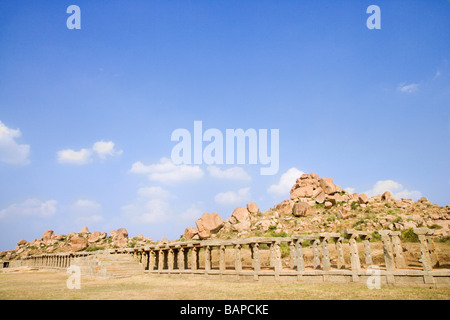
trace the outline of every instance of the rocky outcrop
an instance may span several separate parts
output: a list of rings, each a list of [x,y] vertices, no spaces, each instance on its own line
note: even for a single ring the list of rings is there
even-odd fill
[[[210,238],[212,234],[217,233],[222,227],[224,223],[224,222],[220,216],[215,212],[213,213],[207,214],[209,213],[204,213],[202,217],[196,221],[198,232],[200,239],[206,239]]]

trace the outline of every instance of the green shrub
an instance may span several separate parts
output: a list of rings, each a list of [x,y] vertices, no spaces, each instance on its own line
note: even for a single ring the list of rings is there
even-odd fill
[[[105,250],[105,248],[100,246],[89,246],[91,247],[88,247],[83,251],[90,252],[102,250]]]
[[[369,240],[372,242],[376,242],[381,241],[381,235],[377,232],[379,231],[376,231],[371,234],[372,236],[373,237]]]
[[[356,210],[359,206],[359,203],[354,201],[354,202],[351,203],[351,208],[352,210]]]
[[[428,228],[433,229],[439,230],[437,229],[442,229],[443,227],[437,224],[434,224]]]
[[[419,241],[418,236],[414,233],[413,228],[409,228],[409,229],[401,231],[401,239],[406,242],[417,242]]]

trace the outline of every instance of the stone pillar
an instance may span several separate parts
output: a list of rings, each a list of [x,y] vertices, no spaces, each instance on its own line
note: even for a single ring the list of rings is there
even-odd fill
[[[293,240],[289,242],[289,246],[290,260],[290,267],[291,269],[295,269],[298,262],[297,260],[298,260],[296,255],[297,253],[295,246],[295,242],[297,242]]]
[[[162,271],[164,268],[164,250],[162,250],[161,247],[158,251],[158,271]]]
[[[241,252],[241,246],[240,244],[236,244],[234,245],[235,253],[235,268],[236,272],[241,272],[242,270]]]
[[[316,240],[312,240],[313,258],[313,268],[315,269],[319,269],[321,266],[320,255],[319,248],[320,240],[318,239],[314,239]]]
[[[167,264],[167,268],[170,272],[171,271],[173,270],[174,262],[174,253],[173,249],[169,249],[168,251]]]
[[[298,272],[303,271],[305,270],[305,266],[304,261],[302,243],[303,245],[303,240],[299,239],[295,242],[296,260],[296,267]]]
[[[361,266],[359,257],[359,253],[357,245],[356,239],[359,235],[357,231],[351,230],[345,230],[345,235],[348,240],[349,240],[350,258],[351,262],[352,278],[354,282],[359,281],[359,273],[361,269]]]
[[[179,270],[184,271],[186,266],[185,252],[185,248],[181,247],[180,246],[178,253],[178,264]]]
[[[222,244],[219,248],[219,267],[220,271],[225,271],[226,269],[226,264],[225,253],[226,247],[223,245]]]
[[[395,264],[397,268],[401,268],[403,269],[407,267],[406,262],[403,255],[403,249],[401,244],[400,235],[400,231],[391,231],[390,234],[392,242],[394,255],[395,259]]]
[[[343,238],[341,237],[336,237],[334,238],[337,254],[337,268],[339,269],[343,269],[347,266],[345,266],[345,262],[343,248]]]
[[[331,267],[330,256],[328,245],[329,237],[329,235],[322,233],[319,234],[322,250],[322,260],[323,270],[325,271],[329,271]]]
[[[393,247],[390,238],[390,230],[383,230],[379,231],[379,233],[381,235],[381,239],[383,244],[383,250],[385,258],[386,269],[387,271],[391,271],[395,270],[395,265]]]
[[[256,273],[260,271],[261,269],[260,255],[259,248],[259,243],[253,243],[251,244],[252,256],[252,262],[253,268]]]
[[[438,257],[436,251],[435,245],[433,239],[434,230],[430,229],[429,228],[426,236],[428,249],[429,250],[431,265],[432,263],[432,268],[435,267],[439,267],[439,262]]]
[[[198,248],[194,246],[191,250],[191,259],[192,257],[191,265],[191,269],[193,270],[197,270],[198,268]]]
[[[144,270],[148,270],[149,258],[149,252],[147,251],[143,251],[142,254],[143,254],[142,265]]]
[[[414,228],[414,233],[417,234],[420,242],[421,258],[421,263],[422,261],[424,271],[432,271],[432,263],[430,255],[430,251],[428,246],[427,235],[430,229],[426,228]]]
[[[156,261],[156,254],[154,250],[150,249],[149,254],[149,264],[148,269],[149,271],[153,271],[155,268],[157,264]]]
[[[212,263],[211,259],[212,257],[211,250],[211,246],[207,245],[205,248],[205,271],[207,272],[211,270]]]
[[[373,264],[372,254],[371,251],[370,240],[372,237],[372,236],[366,233],[363,233],[359,235],[363,241],[364,246],[365,264],[367,266],[369,266]]]
[[[279,273],[280,273],[282,269],[281,252],[280,243],[281,242],[277,241],[273,243],[274,255],[274,265],[275,277],[276,279],[279,277]]]

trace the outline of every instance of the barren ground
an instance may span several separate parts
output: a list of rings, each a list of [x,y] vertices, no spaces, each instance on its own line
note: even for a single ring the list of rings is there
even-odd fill
[[[11,270],[0,274],[0,300],[79,300],[102,300],[115,299],[126,300],[130,299],[183,300],[220,300],[235,299],[240,300],[253,299],[257,300],[262,299],[272,300],[281,299],[292,299],[296,300],[309,299],[403,299],[427,299],[450,300],[450,288],[382,287],[378,290],[370,290],[363,284],[315,284],[272,282],[240,282],[216,280],[192,279],[171,279],[148,275],[117,279],[101,279],[89,277],[82,277],[80,290],[69,290],[66,285],[69,274],[47,270],[33,271],[24,270],[15,272]]]

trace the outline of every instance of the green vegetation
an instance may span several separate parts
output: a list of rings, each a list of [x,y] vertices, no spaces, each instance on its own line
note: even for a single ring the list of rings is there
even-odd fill
[[[419,241],[418,236],[414,233],[413,228],[412,228],[405,230],[401,231],[401,239],[406,242],[417,242]]]
[[[354,201],[354,202],[351,203],[351,208],[352,210],[356,210],[359,206],[359,203]]]
[[[91,247],[88,247],[83,251],[90,252],[102,250],[105,250],[105,247],[97,246],[89,246]]]
[[[437,224],[434,224],[428,228],[437,230],[442,229],[442,226],[441,226]]]

